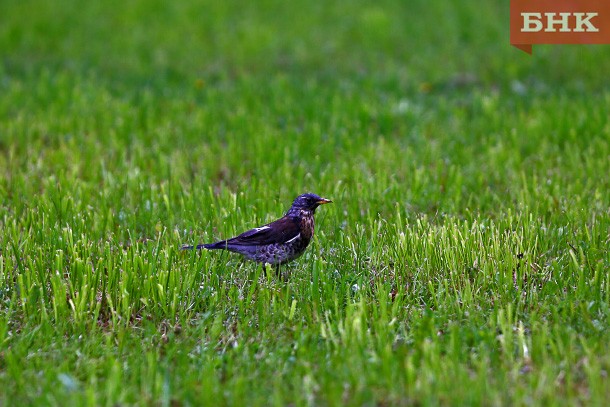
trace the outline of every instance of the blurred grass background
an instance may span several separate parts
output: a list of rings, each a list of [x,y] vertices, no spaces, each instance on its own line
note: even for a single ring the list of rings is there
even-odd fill
[[[94,2],[5,0],[0,3],[0,259],[0,380],[5,390],[0,403],[75,404],[277,404],[602,404],[608,397],[609,231],[609,48],[605,46],[535,46],[532,57],[508,45],[508,2],[368,1],[289,2],[119,1]],[[279,217],[295,196],[307,190],[333,199],[336,205],[319,209],[317,237],[306,255],[293,266],[288,282],[265,277],[260,270],[229,255],[180,255],[179,245],[224,237]]]

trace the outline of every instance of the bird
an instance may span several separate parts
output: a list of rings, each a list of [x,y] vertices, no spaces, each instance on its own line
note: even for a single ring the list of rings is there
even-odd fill
[[[235,237],[213,243],[183,246],[182,250],[195,249],[201,249],[214,250],[221,249],[241,254],[248,259],[263,264],[268,264],[278,267],[294,260],[304,253],[314,234],[314,214],[317,208],[321,205],[332,203],[330,199],[323,198],[313,193],[305,193],[295,198],[290,208],[283,217],[270,223],[249,230]]]

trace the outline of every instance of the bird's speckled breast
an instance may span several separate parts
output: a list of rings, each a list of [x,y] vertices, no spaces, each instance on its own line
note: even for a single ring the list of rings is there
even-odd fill
[[[315,225],[314,224],[314,217],[312,213],[308,211],[301,211],[301,215],[300,228],[301,238],[305,239],[308,242],[313,237]]]

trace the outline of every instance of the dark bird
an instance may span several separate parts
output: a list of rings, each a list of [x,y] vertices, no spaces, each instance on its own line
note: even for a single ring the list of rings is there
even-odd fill
[[[247,231],[233,238],[208,244],[202,244],[195,246],[183,246],[182,249],[200,249],[204,248],[209,250],[222,249],[241,254],[248,259],[261,263],[266,263],[277,266],[291,261],[302,255],[312,239],[314,232],[314,213],[318,206],[333,202],[312,193],[307,193],[297,197],[290,208],[282,218],[270,223]]]

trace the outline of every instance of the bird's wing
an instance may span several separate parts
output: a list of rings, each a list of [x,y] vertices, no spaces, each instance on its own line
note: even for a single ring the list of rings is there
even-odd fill
[[[277,243],[285,243],[290,240],[297,237],[300,232],[300,225],[298,221],[290,217],[283,217],[273,222],[263,226],[249,230],[233,238],[226,241],[226,243],[237,245],[263,245]]]

